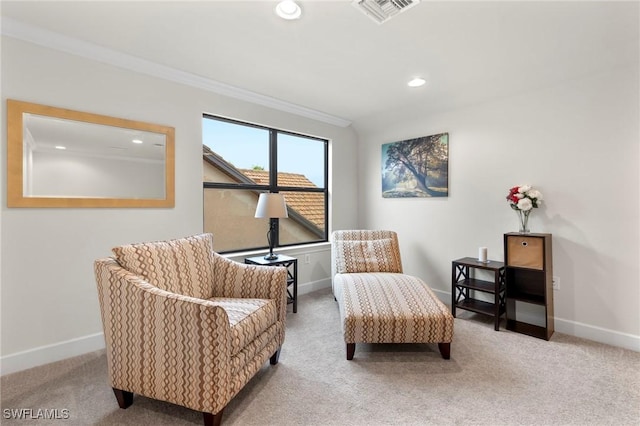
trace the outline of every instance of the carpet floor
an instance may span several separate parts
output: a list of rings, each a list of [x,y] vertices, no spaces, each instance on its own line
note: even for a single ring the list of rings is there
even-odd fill
[[[547,341],[503,330],[494,331],[491,319],[461,311],[456,320],[450,360],[442,360],[436,344],[377,345],[357,344],[354,361],[347,361],[340,327],[338,308],[329,288],[300,296],[296,315],[289,308],[285,341],[278,366],[266,364],[225,409],[223,420],[224,425],[520,425],[640,425],[640,353],[556,333]],[[185,408],[135,395],[133,406],[125,410],[119,409],[107,380],[106,353],[102,350],[1,377],[2,424],[73,425],[202,425],[202,414]],[[8,418],[11,409],[30,409],[36,414],[38,409],[57,409],[61,414],[68,413],[68,419],[58,420]]]

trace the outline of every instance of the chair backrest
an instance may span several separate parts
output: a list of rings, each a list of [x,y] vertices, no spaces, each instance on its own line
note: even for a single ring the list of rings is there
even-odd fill
[[[339,273],[355,273],[378,272],[403,273],[397,234],[393,231],[383,230],[342,230],[333,232],[331,237],[332,247],[332,277]]]
[[[141,276],[148,282],[157,287],[170,292],[202,299],[213,298],[214,271],[213,248],[213,234],[202,234],[173,240],[141,243],[120,246],[112,249],[116,260],[121,266],[131,272]]]

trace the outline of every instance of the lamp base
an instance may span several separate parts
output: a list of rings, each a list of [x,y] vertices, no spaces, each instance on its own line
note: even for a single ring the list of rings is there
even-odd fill
[[[278,259],[278,254],[270,253],[264,256],[265,261],[266,260],[274,260]]]

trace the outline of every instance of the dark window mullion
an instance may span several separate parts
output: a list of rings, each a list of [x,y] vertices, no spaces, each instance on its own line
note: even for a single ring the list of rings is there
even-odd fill
[[[286,192],[284,191],[293,192],[303,192],[322,193],[326,192],[326,188],[310,187],[304,187],[284,186],[276,186],[274,193],[275,192]]]
[[[329,218],[329,206],[328,202],[329,192],[329,149],[328,151],[329,144],[327,140],[324,143],[324,200],[325,198],[324,207],[324,213],[325,217],[324,226],[324,240],[328,242]]]
[[[277,159],[277,131],[272,129],[269,131],[270,137],[269,144],[269,183],[271,192],[277,192],[277,176],[278,172]]]
[[[278,182],[277,178],[278,176],[277,153],[277,131],[273,129],[269,129],[269,142],[270,146],[269,153],[269,178],[270,192],[278,192]],[[274,226],[275,230],[274,235],[274,247],[279,247],[279,219],[273,217],[271,220],[270,226]]]
[[[269,191],[271,187],[267,185],[253,184],[238,184],[230,183],[208,182],[203,182],[203,188],[226,189],[243,189],[250,190]]]

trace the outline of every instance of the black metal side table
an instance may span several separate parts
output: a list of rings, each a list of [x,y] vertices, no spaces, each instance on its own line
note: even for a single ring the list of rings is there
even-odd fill
[[[244,259],[245,264],[250,264],[266,266],[284,266],[287,270],[287,304],[293,304],[293,313],[297,313],[297,295],[298,291],[297,274],[297,258],[292,257],[280,254],[277,259],[272,260],[268,260],[261,256],[252,257]]]

